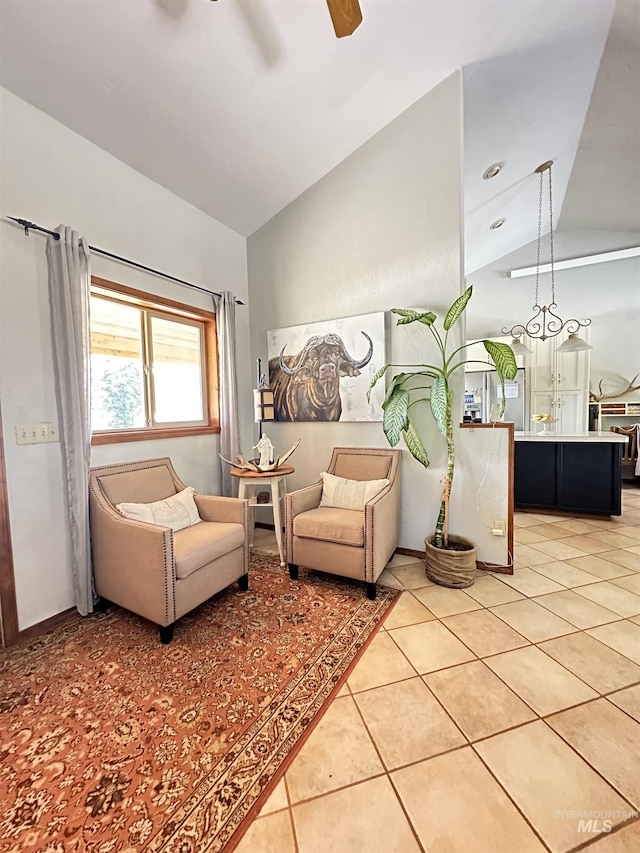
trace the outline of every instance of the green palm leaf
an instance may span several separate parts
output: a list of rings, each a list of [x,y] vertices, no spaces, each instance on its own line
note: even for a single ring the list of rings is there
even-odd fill
[[[420,312],[409,309],[392,309],[392,313],[397,314],[402,318],[397,321],[397,325],[406,325],[418,321],[429,326],[437,319],[436,315],[431,312]]]
[[[411,421],[407,421],[407,426],[403,431],[404,440],[407,447],[416,460],[420,462],[425,468],[429,466],[429,459],[424,445]]]
[[[471,285],[458,299],[456,299],[447,312],[443,324],[444,329],[447,331],[453,326],[464,310],[472,294],[473,289]]]
[[[430,326],[434,323],[437,317],[433,312],[425,312],[418,317],[418,321],[425,325]]]
[[[370,403],[371,391],[375,385],[379,380],[385,373],[389,367],[391,363],[387,363],[377,371],[372,378],[369,387],[367,391],[367,401]]]
[[[409,393],[398,386],[387,400],[384,408],[383,421],[383,428],[388,441],[391,446],[395,446],[399,443],[401,435],[407,424],[407,416],[409,401]]]
[[[416,321],[419,317],[420,313],[414,310],[408,309],[392,309],[392,313],[399,315],[402,318],[398,320],[397,325],[406,324]]]
[[[392,378],[390,390],[391,391],[395,390],[395,388],[401,386],[407,378],[408,378],[414,375],[410,373],[402,372],[397,374]]]
[[[497,370],[498,374],[510,380],[514,379],[517,374],[517,366],[514,354],[511,348],[508,344],[492,341],[484,340],[483,345],[491,358]]]
[[[401,386],[407,374],[402,373],[394,376],[388,386],[386,391],[385,398],[382,404],[382,409],[385,410],[389,404],[395,393]]]
[[[447,412],[448,402],[448,390],[446,381],[443,376],[437,376],[431,387],[430,401],[431,403],[431,409],[440,431],[444,436],[446,433]]]
[[[419,312],[412,309],[405,309],[395,308],[391,309],[393,313],[397,314],[403,317],[410,317],[416,320],[418,315],[419,317]]]

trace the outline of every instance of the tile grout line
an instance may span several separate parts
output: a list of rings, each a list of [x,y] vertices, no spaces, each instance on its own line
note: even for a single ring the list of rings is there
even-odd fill
[[[361,711],[355,699],[355,695],[340,698],[350,698],[355,706],[357,712],[363,723],[368,736],[380,761],[381,770],[368,776],[325,791],[321,793],[293,802],[288,789],[288,782],[286,782],[288,800],[291,810],[296,807],[325,797],[340,791],[349,789],[372,779],[378,779],[388,774],[385,764],[380,754],[377,746],[362,716]]]
[[[298,801],[291,803],[290,809],[293,810],[299,806],[306,805],[315,801],[324,799],[334,794],[348,790],[370,781],[383,778],[389,775],[385,768],[384,764],[382,764],[382,769],[378,772],[366,777],[361,778],[356,780],[308,797],[303,798]],[[280,810],[278,811],[284,811],[284,808]]]
[[[528,567],[533,571],[542,576],[568,589],[575,589],[581,586],[585,586],[600,582],[610,581],[623,577],[627,577],[634,573],[633,570],[628,570],[630,575],[620,575],[610,578],[604,578],[591,572],[587,569],[571,565],[567,560],[553,560],[548,563],[543,563],[533,567]],[[539,568],[559,562],[565,564],[569,567],[590,576],[593,580],[586,581],[582,584],[570,586],[552,577],[545,575]],[[590,554],[589,556],[593,556],[598,557],[598,554]],[[611,565],[617,565],[608,560]]]
[[[515,800],[490,767],[484,760],[482,756],[472,743],[471,748],[476,756],[499,787],[504,793],[508,800],[520,815],[523,820],[547,851],[552,852],[552,848],[546,842],[523,811]]]
[[[551,714],[560,713],[565,710],[595,701],[593,697],[583,701],[575,703],[546,715],[541,715],[519,694],[515,688],[510,685],[497,673],[487,664],[484,664],[517,696],[541,719],[544,719]],[[603,693],[595,687],[591,685],[580,676],[568,667],[556,660],[550,655],[544,649],[540,647],[539,643],[530,643],[536,648],[557,664],[570,675],[574,677],[588,688],[596,692],[598,698],[606,698],[607,694]],[[577,629],[577,631],[567,634],[545,640],[540,641],[540,643],[547,642],[554,640],[560,639],[578,634],[586,634],[586,630],[582,629]],[[632,683],[615,689],[608,693],[614,693],[636,685],[637,681]],[[622,654],[603,643],[600,644],[618,654]],[[499,656],[494,654],[481,659],[483,662],[487,659]],[[632,663],[637,663],[626,656],[620,655]],[[586,635],[599,642],[600,641],[588,634]],[[509,652],[497,653],[500,654],[505,654]],[[517,651],[516,648],[510,651]]]
[[[483,655],[474,652],[480,660],[502,654],[532,645],[534,643],[527,638],[504,620],[500,620],[505,626],[515,633],[518,637],[525,642],[521,645],[508,649],[504,649],[498,652],[493,652]],[[496,616],[490,609],[482,605],[482,610],[472,611],[468,611],[467,613],[453,614],[442,619],[443,624],[453,633],[460,642],[464,642],[460,636],[456,633],[454,629],[444,622],[444,619],[448,619],[469,614],[476,613],[484,611],[492,616]],[[467,643],[467,648],[471,648]]]
[[[300,853],[295,824],[295,821],[293,813],[293,808],[287,777],[287,771],[282,777],[287,801],[287,806],[294,845],[294,853]]]
[[[410,666],[414,669],[415,675],[405,679],[397,680],[388,684],[396,684],[411,680],[417,677],[433,697],[442,710],[462,736],[464,743],[452,748],[438,752],[426,758],[422,758],[404,765],[401,765],[390,770],[387,766],[381,754],[377,743],[369,728],[356,699],[357,695],[379,689],[388,685],[386,684],[377,686],[351,694],[366,731],[368,735],[384,769],[384,774],[377,774],[342,787],[306,800],[308,802],[334,792],[336,790],[343,790],[366,781],[373,778],[378,778],[382,775],[386,775],[395,793],[403,812],[420,847],[422,853],[426,853],[418,837],[415,829],[406,810],[403,802],[395,786],[391,777],[391,773],[399,771],[439,756],[464,749],[472,745],[470,740],[447,709],[442,703],[437,695],[431,690],[429,686],[424,680],[424,674],[419,673],[403,651],[394,640],[395,645],[407,660]],[[473,654],[475,654],[462,640],[458,640]],[[459,666],[476,661],[466,661],[454,666]],[[435,620],[426,620],[418,624],[427,624]],[[439,617],[434,617],[436,621],[441,621]],[[476,660],[481,662],[481,659],[476,656]],[[537,712],[531,709],[533,713],[537,715]],[[411,592],[411,590],[403,590],[406,592]],[[409,626],[397,626],[400,627],[411,627]]]
[[[434,673],[441,672],[445,670],[461,667],[471,663],[479,662],[484,664],[487,669],[512,693],[528,708],[530,709],[537,719],[544,720],[545,716],[542,715],[534,708],[510,685],[497,673],[487,665],[484,661],[488,658],[496,657],[502,654],[506,654],[512,651],[516,651],[519,649],[516,648],[488,655],[483,658],[476,656],[476,660],[470,661],[465,661],[435,670],[423,674],[417,673],[419,678],[424,682],[427,688],[447,715],[462,734],[469,745],[493,737],[506,731],[510,731],[528,724],[534,721],[528,721],[528,723],[523,723],[508,727],[507,729],[502,729],[491,735],[471,741],[467,736],[455,719],[444,705],[425,680],[425,678]],[[547,657],[568,673],[569,675],[574,677],[589,689],[594,691],[597,695],[586,700],[572,704],[564,708],[562,708],[557,711],[550,712],[547,716],[565,711],[596,700],[602,698],[602,694],[566,667],[561,664],[546,653],[543,649],[538,649]],[[393,770],[402,769],[406,766],[411,766],[418,763],[423,760],[429,760],[427,759],[420,759],[414,762],[411,762],[398,768],[394,768]],[[369,692],[388,685],[379,685],[373,688],[369,688],[365,691],[359,691],[359,693]],[[454,635],[472,654],[476,654],[461,639],[454,634]],[[538,647],[536,643],[527,642],[527,644],[517,648],[526,648],[530,646]],[[412,676],[409,678],[400,680],[393,682],[389,682],[389,684],[396,684],[404,681],[413,679],[416,676]],[[441,753],[436,753],[436,755],[445,754],[461,747],[455,747],[449,750],[446,750]],[[575,633],[584,633],[579,628]],[[411,662],[407,659],[410,665],[417,671]],[[373,738],[367,727],[367,730],[373,742]],[[438,617],[436,617],[437,622],[442,620]],[[354,693],[354,700],[358,693]],[[428,624],[426,622],[416,624]],[[454,614],[458,616],[463,614]],[[400,652],[404,652],[401,648]],[[476,611],[468,611],[471,612],[478,612]],[[409,626],[401,626],[404,627],[411,627]],[[427,620],[430,622],[434,620]],[[444,627],[449,627],[445,625]]]
[[[622,793],[618,787],[611,781],[605,777],[603,773],[596,768],[584,755],[559,732],[554,729],[546,718],[542,720],[554,734],[560,738],[598,777],[603,780],[605,784],[620,796],[630,807],[633,812],[639,811],[626,794]],[[555,716],[565,712],[563,711],[548,715],[548,717]],[[599,698],[591,701],[592,702],[598,701],[603,697],[597,697]],[[582,703],[586,705],[591,703]]]
[[[371,687],[369,687],[363,690],[353,691],[351,695],[355,700],[357,696],[370,693],[383,687],[401,684],[405,682],[413,680],[416,678],[423,678],[417,671],[415,674],[409,676]]]
[[[479,658],[476,654],[445,625],[444,625],[439,617],[435,617],[435,620],[428,620],[425,622],[416,624],[427,624],[436,621],[440,624],[473,655],[474,659],[479,660]],[[418,672],[415,666],[411,662],[403,650],[399,645],[391,634],[392,631],[398,630],[402,630],[402,627],[413,627],[411,626],[400,626],[397,628],[392,629],[388,632],[396,646],[405,657],[416,672],[419,677],[422,677],[423,673]],[[456,664],[452,664],[449,666],[458,666],[472,661],[463,661]],[[445,666],[431,671],[439,671],[450,667]]]
[[[622,618],[614,622],[604,623],[604,625],[593,626],[593,628],[583,629],[584,633],[587,633],[591,637],[619,654],[627,660],[638,665],[640,665],[637,661],[631,658],[626,654],[605,643],[597,637],[593,637],[588,631],[609,625],[617,624],[619,622],[625,622],[633,625],[637,625],[637,623],[633,623],[627,618]]]
[[[293,812],[293,809],[290,805],[287,810],[288,812],[289,819],[291,830],[294,846],[294,853],[300,853],[297,837]]]
[[[542,721],[547,725],[550,730],[560,737],[563,742],[567,744],[572,751],[590,768],[604,781],[606,785],[619,794],[625,801],[629,802],[628,798],[611,782],[602,774],[587,760],[585,756],[581,755],[581,753],[559,733],[554,730],[549,724],[546,720],[546,718],[542,718]],[[598,837],[595,839],[591,839],[583,845],[579,845],[571,850],[580,850],[585,849],[593,844],[600,839]],[[598,697],[596,699],[592,699],[587,702],[579,704],[589,704],[589,702],[595,702],[600,700],[598,699],[605,699],[606,701],[610,701],[607,697],[612,694],[604,694],[599,691],[595,691],[598,693]],[[614,624],[620,621],[628,621],[628,617],[621,617],[620,619],[616,619],[604,624]],[[633,663],[637,662],[633,661],[625,655],[620,652],[616,649],[612,649],[626,659]],[[617,831],[625,826],[634,822],[634,820],[632,820],[616,828],[616,832]],[[553,713],[547,716],[552,716],[563,713],[564,711],[570,709],[563,709],[562,711],[556,712]],[[618,692],[622,689],[623,690],[632,685],[626,685],[628,686],[611,692],[612,693]],[[587,629],[582,629],[578,628],[579,633],[586,633]],[[636,810],[635,806],[631,802],[630,804],[635,812]],[[618,707],[615,703],[611,702],[609,703],[617,708]],[[626,715],[636,722],[634,718],[629,714]],[[586,684],[581,677],[579,680]],[[581,596],[587,600],[590,600],[585,596]],[[544,649],[539,649],[544,653]],[[569,588],[573,591],[575,588]],[[564,620],[570,623],[570,620]],[[624,712],[624,709],[618,709]],[[602,644],[606,646],[605,642]],[[551,657],[550,654],[546,656]],[[544,608],[548,610],[550,608]],[[591,636],[589,633],[587,636]],[[570,636],[569,634],[564,636]],[[609,645],[608,648],[612,648]],[[570,673],[574,675],[576,673]],[[592,626],[595,627],[600,627],[598,626]],[[548,612],[553,612],[552,610]],[[572,707],[577,707],[576,705]],[[599,579],[602,581],[603,579]],[[541,606],[545,606],[541,604]],[[570,672],[570,670],[566,670]],[[594,639],[598,638],[591,638]],[[534,567],[529,567],[532,568]],[[531,600],[532,596],[530,599]],[[596,603],[598,602],[593,602]],[[603,608],[606,609],[608,608]],[[540,641],[543,642],[545,641]],[[579,676],[574,676],[577,677]],[[589,686],[591,685],[586,685]],[[595,688],[590,688],[593,689]]]
[[[356,706],[361,717],[366,730],[379,756],[381,762],[387,774],[406,767],[414,765],[437,755],[441,755],[462,748],[468,744],[468,739],[456,721],[424,680],[424,676],[416,671],[416,675],[408,678],[371,688],[365,691],[361,691],[353,695]],[[357,702],[357,695],[379,689],[393,684],[397,684],[415,679],[418,678],[444,712],[467,743],[436,753],[426,759],[422,758],[408,764],[393,768],[393,771],[389,770],[383,758],[378,749],[378,746],[372,733]],[[468,661],[464,663],[470,663],[474,661]],[[459,664],[455,666],[460,666],[465,664]],[[421,625],[427,623],[417,623]]]
[[[483,659],[479,659],[478,662],[484,664],[485,668],[500,682],[518,699],[533,713],[536,719],[541,719],[539,713],[533,708],[509,685],[496,673],[489,667],[485,664]],[[516,724],[503,729],[498,730],[489,735],[478,738],[472,739],[463,732],[469,746],[473,746],[473,744],[490,738],[508,731],[512,731],[526,725],[536,720],[530,720],[525,722]],[[468,663],[475,663],[475,661],[467,662]],[[420,676],[424,679],[427,676]],[[462,664],[458,666],[463,666],[466,664]]]
[[[613,612],[615,612],[609,607],[607,607],[599,602],[592,599],[580,592],[581,586],[572,590],[587,600]],[[621,619],[628,619],[640,615],[640,610],[637,611],[639,612],[630,614],[619,614]],[[625,592],[632,596],[637,597],[640,601],[640,597],[631,591],[623,588],[619,588],[623,593]],[[601,584],[610,582],[609,580],[605,581],[604,580],[599,582]],[[599,584],[590,584],[587,586],[593,586]]]
[[[553,639],[557,639],[581,632],[583,630],[575,626],[571,623],[544,607],[543,609],[557,618],[567,623],[574,630],[565,633],[535,641],[528,638],[531,645],[538,645],[538,643],[546,642]],[[510,627],[513,627],[498,613],[494,612],[493,607],[498,608],[505,605],[492,605],[488,608],[490,612]],[[538,603],[531,599],[523,599],[535,604]],[[509,602],[506,604],[516,604],[521,602]]]
[[[607,698],[618,693],[634,687],[640,686],[640,679],[625,685],[622,687],[618,687],[600,694],[602,698]]]
[[[507,789],[501,782],[483,758],[476,748],[476,744],[504,733],[499,731],[495,735],[491,735],[487,738],[479,739],[470,744],[471,747],[482,763],[490,774],[505,793],[508,798],[537,837],[548,850],[552,849],[544,840],[515,801]],[[608,779],[607,779],[582,755],[556,731],[549,724],[544,717],[538,716],[540,722],[544,723],[551,732],[557,736],[592,770],[603,780],[606,785],[621,796],[624,800],[628,802],[627,798],[618,791]],[[519,728],[530,725],[534,720],[518,725],[513,727],[508,731],[514,731]],[[600,833],[596,838],[588,840],[590,844],[602,839],[604,833]],[[571,848],[571,850],[580,850],[584,847],[579,845],[575,848]],[[595,702],[603,696],[598,696],[597,699],[591,699],[590,702]],[[631,804],[633,810],[637,811],[635,807]],[[553,713],[563,713],[563,711]],[[633,819],[630,823],[634,823]]]
[[[564,670],[571,676],[578,679],[584,686],[591,690],[595,690],[591,685],[587,684],[583,679],[578,676],[566,667],[561,664],[549,655],[542,649],[539,648],[538,644],[529,641],[523,646],[517,648],[495,653],[490,654],[483,657],[478,656],[469,646],[452,631],[448,627],[447,625],[443,623],[441,617],[436,617],[436,621],[440,622],[448,630],[452,633],[455,638],[459,640],[470,652],[471,654],[475,655],[475,659],[479,661],[483,662],[488,659],[504,654],[511,652],[516,651],[520,648],[526,648],[530,646],[534,646],[548,658],[558,665]],[[512,692],[528,707],[541,719],[543,718],[522,696],[497,673],[490,667],[485,663],[485,666]],[[419,677],[423,678],[435,672],[443,671],[451,668],[463,666],[468,663],[475,662],[473,661],[465,661],[455,664],[448,666],[437,668],[439,669],[432,670],[427,673],[421,673],[417,672],[416,668],[409,659],[405,656],[408,662],[417,673]],[[559,710],[566,710],[570,707],[575,707],[593,700],[594,699],[589,699],[582,702],[575,703],[574,705],[571,705],[564,709]],[[570,633],[584,633],[584,629],[576,628],[576,631]],[[405,653],[403,651],[396,642],[396,645],[403,654]],[[398,630],[398,628],[388,631],[389,635],[393,630]],[[599,691],[596,690],[598,697],[601,695]],[[487,608],[481,607],[481,609],[489,610]],[[421,623],[416,624],[428,624],[425,622]],[[463,615],[461,614],[451,614],[454,615]],[[470,612],[478,612],[476,611],[467,611]],[[407,679],[399,679],[402,681]],[[409,626],[401,626],[404,627],[411,627]],[[558,639],[556,638],[549,638],[552,639]],[[399,683],[397,682],[390,682],[393,683]],[[442,618],[448,618],[447,616]],[[434,620],[428,620],[430,622]],[[563,636],[569,636],[568,634]],[[557,713],[556,711],[551,713]],[[378,685],[381,686],[386,686],[384,685]],[[372,689],[377,689],[375,688],[369,688]],[[394,639],[393,637],[390,638]]]
[[[389,782],[407,822],[415,839],[421,853],[428,853],[423,846],[411,819],[391,777],[391,773],[384,760],[377,743],[368,725],[361,709],[354,695],[354,702],[366,732],[369,737],[384,770],[384,774]]]
[[[544,716],[541,715],[526,702],[520,694],[509,685],[504,682],[507,688],[517,696],[527,707],[531,708],[532,711],[541,722],[545,723],[549,730],[561,738],[562,741],[566,743],[569,748],[600,778],[603,780],[606,785],[614,791],[618,793],[626,802],[628,802],[627,798],[619,792],[620,791],[596,769],[585,757],[581,755],[579,751],[558,734],[549,724],[546,720],[546,718],[554,715],[562,713],[573,708],[588,704],[592,702],[595,702],[602,698],[607,698],[594,688],[589,685],[581,678],[574,673],[572,671],[565,667],[557,661],[556,661],[542,649],[538,649],[551,660],[558,664],[564,670],[570,675],[576,678],[584,685],[589,689],[596,691],[596,696],[582,702],[577,703],[553,712]],[[469,745],[473,748],[475,753],[482,759],[477,750],[475,750],[475,744],[491,738],[502,734],[506,731],[512,731],[530,724],[536,721],[529,721],[528,723],[524,723],[508,728],[510,729],[503,730],[492,735],[487,736],[486,738],[478,739],[472,742],[467,737],[463,731],[462,733]],[[527,820],[525,816],[520,810],[511,797],[506,789],[501,785],[501,786],[509,798],[511,802],[514,802],[514,805],[518,810],[527,823],[531,828],[539,839],[542,841],[542,839],[538,832],[535,829],[531,823]],[[576,627],[577,631],[571,633],[586,633],[585,629],[581,629]],[[447,751],[448,752],[452,752],[465,747],[461,746]],[[428,759],[422,759],[418,761],[412,763],[417,764],[425,760],[430,760]],[[537,644],[533,643],[528,644],[538,648],[539,648]],[[470,662],[465,662],[460,664],[454,665],[455,666],[461,666],[465,664]],[[439,701],[438,697],[431,691],[434,696],[438,702],[442,705]],[[495,675],[502,681],[503,681],[498,674],[494,672],[494,676]],[[623,618],[622,619],[614,620],[614,622],[621,621],[625,621]],[[484,658],[476,658],[482,662],[484,662]],[[463,641],[458,638],[467,648],[469,648]],[[442,621],[440,617],[436,617],[437,621]],[[450,716],[446,708],[444,708],[445,712],[449,716]],[[459,728],[454,719],[453,721],[457,728]],[[497,655],[490,655],[486,657],[494,657]],[[489,610],[483,606],[482,606],[482,609]],[[419,676],[424,679],[424,674]],[[491,774],[491,769],[487,767],[487,768]],[[499,654],[503,654],[506,652],[496,653]],[[474,654],[473,650],[468,649]],[[437,757],[435,756],[430,756],[430,758]],[[395,768],[399,770],[404,768]],[[546,844],[544,845],[547,846],[547,849],[550,849]],[[614,624],[613,623],[604,623],[607,624]],[[467,611],[470,612],[476,612],[474,611]],[[454,636],[458,636],[455,633]],[[526,646],[520,648],[526,648]],[[445,753],[439,753],[442,754],[447,754]],[[443,619],[447,617],[442,617]],[[626,689],[625,687],[621,689]],[[499,780],[495,779],[497,780],[499,784]],[[494,775],[493,773],[490,775]],[[491,669],[490,667],[487,668]],[[484,665],[487,666],[487,664]],[[547,609],[549,608],[544,608]],[[548,611],[551,612],[553,611]],[[553,614],[556,615],[558,614]],[[428,620],[431,621],[433,620]],[[564,635],[567,636],[569,635]],[[602,644],[605,645],[607,644]],[[515,650],[510,650],[513,651]],[[435,670],[438,671],[440,670]],[[615,703],[610,703],[613,704]],[[618,709],[621,710],[623,709]],[[406,765],[409,766],[411,765]]]
[[[536,643],[521,635],[523,639],[527,641],[525,645],[518,648],[526,648],[529,646],[534,646],[537,648],[551,660],[557,664],[570,675],[578,679],[583,684],[590,689],[595,691],[599,696],[605,696],[600,691],[590,685],[570,669],[554,659],[551,655],[548,655],[544,649],[540,648],[539,643],[547,642],[549,640],[561,638],[563,636],[570,636],[577,633],[585,633],[590,629],[585,628],[581,628],[577,626],[573,626],[575,630],[566,634],[555,637],[548,638],[545,640],[541,640]],[[473,654],[475,655],[477,660],[485,661],[487,659],[495,657],[499,655],[508,653],[510,651],[517,651],[517,648],[494,653],[481,657],[474,652],[451,628],[443,622],[443,619],[450,617],[439,617],[433,614],[436,621],[440,622],[448,630]],[[393,637],[395,645],[396,645],[417,674],[422,678],[436,672],[442,671],[446,669],[462,666],[473,661],[466,661],[451,665],[448,667],[444,667],[425,673],[419,673],[400,647]],[[516,691],[496,673],[489,667],[488,667],[505,685],[509,689],[522,701],[529,707],[531,707],[521,695]],[[489,608],[482,604],[478,610],[478,611],[465,611],[470,613],[477,612],[480,610],[484,610],[491,613],[496,616],[506,625],[517,633],[519,633],[503,619],[498,614],[494,614]],[[632,663],[637,663],[630,658],[615,649],[612,649],[604,643],[601,644],[610,649],[628,660]],[[628,621],[628,617],[619,617],[609,622],[602,624],[614,624],[621,621]],[[585,704],[594,699],[590,699],[575,704],[560,710],[566,710],[570,707],[576,707],[581,704]],[[387,629],[390,636],[392,631],[397,630],[403,627],[413,627],[410,625],[405,626],[398,626],[392,629]],[[563,619],[548,608],[541,604],[545,610],[558,618]],[[435,620],[426,620],[426,621],[413,624],[425,624]],[[538,717],[543,718],[532,708],[531,709]],[[567,620],[562,620],[571,625],[572,623]],[[591,637],[598,642],[602,642],[599,639]],[[533,601],[533,598],[528,598],[524,600],[528,600]],[[462,614],[450,614],[451,616],[456,615],[464,615]],[[399,679],[400,682],[407,679]],[[623,689],[627,689],[625,688],[618,688],[618,690]],[[394,684],[399,682],[390,682]],[[368,688],[372,690],[377,688]],[[534,601],[535,604],[540,602]],[[382,687],[386,685],[378,685]],[[366,691],[358,691],[362,693]],[[599,626],[591,626],[594,627],[601,627]],[[412,591],[408,590],[406,591],[410,592]],[[626,686],[632,686],[631,684]],[[610,692],[616,692],[615,690]]]
[[[568,634],[560,635],[556,637],[548,637],[542,640],[535,642],[524,636],[498,614],[493,612],[490,607],[498,607],[501,605],[486,605],[474,599],[474,602],[480,606],[475,610],[462,612],[478,612],[482,610],[498,617],[501,623],[505,625],[521,637],[525,644],[515,649],[508,649],[504,651],[496,652],[482,657],[469,647],[444,621],[444,619],[460,614],[449,614],[449,616],[438,616],[432,612],[434,619],[421,620],[417,622],[401,625],[391,629],[386,629],[387,633],[394,642],[394,647],[398,649],[405,659],[415,674],[411,676],[371,687],[360,691],[353,691],[348,682],[344,682],[349,694],[353,700],[359,715],[385,772],[366,778],[371,779],[386,776],[390,782],[405,816],[420,848],[424,853],[424,849],[418,837],[411,821],[405,809],[398,791],[395,786],[391,777],[391,772],[396,772],[415,765],[452,752],[471,747],[475,755],[479,757],[482,763],[487,769],[491,776],[495,779],[499,786],[505,793],[508,799],[514,806],[525,822],[530,828],[536,837],[540,839],[545,848],[549,850],[549,846],[545,843],[534,827],[522,812],[506,790],[495,776],[489,767],[485,763],[475,748],[475,744],[482,742],[496,736],[525,726],[537,720],[543,721],[549,730],[561,738],[562,742],[566,744],[598,777],[602,779],[607,786],[618,793],[627,802],[627,798],[605,777],[574,747],[563,737],[551,727],[547,721],[547,717],[556,716],[561,714],[573,708],[596,702],[600,699],[605,699],[614,707],[621,711],[630,719],[637,722],[631,714],[620,708],[613,702],[611,702],[610,697],[639,684],[640,681],[625,685],[621,687],[617,687],[607,692],[602,692],[588,684],[568,667],[556,660],[539,647],[539,643],[543,643],[552,640],[572,636],[577,633],[590,635],[587,631],[601,626],[594,626],[590,629],[577,626],[573,626],[570,620],[563,620],[575,629]],[[414,679],[418,677],[425,686],[446,715],[451,721],[457,730],[460,731],[465,742],[460,745],[433,755],[399,767],[391,769],[388,768],[383,760],[376,742],[364,718],[357,700],[357,696],[364,693],[369,693],[373,691],[392,684],[397,684]],[[473,741],[466,735],[454,718],[426,682],[426,678],[431,674],[445,670],[460,667],[476,661],[483,663],[492,674],[512,693],[527,707],[531,709],[531,711],[535,716],[535,720],[530,721],[513,726],[482,738],[479,738]],[[519,694],[485,663],[485,659],[494,657],[501,654],[505,654],[511,651],[517,651],[518,648],[526,648],[532,646],[537,648],[551,660],[572,676],[591,690],[595,690],[597,695],[590,699],[550,713],[545,716],[541,715],[526,702]],[[400,628],[409,627],[422,624],[427,624],[432,621],[436,621],[441,623],[474,657],[471,661],[465,661],[425,673],[420,673],[408,657],[400,647],[393,636],[392,632]],[[295,828],[292,811],[293,809],[289,794],[288,787],[285,775],[285,786],[287,793],[288,805],[294,836],[294,842],[296,845],[296,853],[299,853],[295,832]],[[596,838],[590,839],[586,842],[571,849],[570,853],[573,853],[587,848],[601,840],[601,836],[597,836]],[[340,788],[317,796],[301,802],[309,802],[332,793],[338,790],[343,790],[368,780],[364,779]],[[591,637],[602,645],[632,663],[638,664],[626,655],[611,647],[597,638]],[[630,617],[626,617],[621,615],[617,615],[612,612],[613,618],[610,622],[602,623],[604,625],[616,624],[620,622],[629,621]],[[534,601],[535,596],[530,596],[513,587],[505,583],[506,587],[525,597],[516,600],[519,601],[525,600]],[[428,610],[426,606],[415,594],[415,589],[404,587],[403,591],[408,593],[418,602]],[[627,826],[636,822],[634,818],[616,827],[613,834],[615,834]],[[567,586],[558,582],[551,578],[549,578],[567,591],[574,591],[579,594],[576,587]],[[594,575],[593,584],[608,582],[612,580]],[[533,602],[541,605],[545,610],[558,618],[564,619],[551,611],[542,603],[538,601]],[[606,608],[598,602],[594,602],[586,596],[580,596],[584,599],[600,607]],[[536,567],[526,567],[543,577],[547,577],[540,572],[536,572]],[[560,537],[560,539],[571,536],[584,535],[573,532],[569,532],[566,537]],[[425,589],[434,586],[434,584],[428,584],[423,587],[416,587],[416,589]],[[561,561],[560,559],[550,559],[549,562],[556,562]],[[530,547],[535,547],[535,543],[532,543]],[[401,583],[401,579],[394,576]],[[622,566],[618,566],[618,568],[627,568]],[[611,550],[617,550],[613,546]],[[582,570],[589,574],[588,570]],[[501,580],[499,576],[495,579]],[[545,597],[543,593],[540,597]],[[596,554],[590,556],[598,556]],[[611,565],[619,565],[613,563]],[[634,809],[633,804],[630,804]],[[619,577],[626,577],[624,575]]]
[[[628,717],[633,721],[637,723],[640,722],[626,709],[621,707],[611,700],[610,696],[616,694],[609,694],[601,697],[610,703],[614,707],[621,711]],[[629,687],[635,687],[640,685],[640,682],[633,685],[629,685]],[[622,690],[616,692],[622,692],[628,688],[622,688]]]
[[[607,624],[611,624],[615,622],[624,620],[626,618],[617,615],[609,611],[614,618],[605,622],[595,625],[583,627],[578,626],[571,622],[571,620],[565,617],[559,617],[570,624],[574,625],[578,631],[584,631]],[[546,593],[536,596],[531,596],[530,600],[534,601],[547,610],[557,616],[559,615],[556,613],[539,600],[546,597],[544,596],[556,595],[557,591],[550,593]],[[572,592],[576,591],[572,588],[563,590],[565,592]],[[593,604],[598,604],[595,602],[590,602]],[[596,605],[601,607],[603,605]],[[604,610],[608,609],[603,607]],[[582,598],[586,598],[583,595]]]
[[[539,648],[539,645],[533,644],[536,648],[550,660],[555,663],[571,676],[575,678],[590,690],[594,691],[597,694],[598,698],[601,696],[600,692],[587,683],[585,680],[557,661],[550,655],[546,653],[544,649]],[[568,707],[575,707],[578,705],[585,704],[593,699],[589,699],[582,702],[578,702]],[[551,713],[557,713],[556,711]]]

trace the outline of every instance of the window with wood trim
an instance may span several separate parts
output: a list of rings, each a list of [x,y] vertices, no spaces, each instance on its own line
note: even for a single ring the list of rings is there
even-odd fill
[[[92,276],[91,299],[91,405],[93,444],[149,439],[219,431],[216,333],[215,314]]]

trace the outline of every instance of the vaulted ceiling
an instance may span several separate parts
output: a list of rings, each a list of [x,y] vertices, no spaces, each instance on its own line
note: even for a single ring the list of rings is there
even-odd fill
[[[612,15],[614,0],[361,0],[364,21],[352,37],[336,40],[324,0],[173,0],[1,0],[0,81],[8,89],[241,234],[251,234],[422,95],[460,67],[465,83],[465,196],[468,272],[531,240],[538,195],[530,174],[539,163],[554,158],[555,204],[560,205],[567,186]],[[482,171],[496,160],[507,163],[499,178],[483,182]],[[500,231],[488,232],[488,224],[505,215],[508,221]]]
[[[563,230],[605,230],[621,232],[640,232],[640,2],[636,0],[618,0],[586,119],[565,199],[559,224]]]

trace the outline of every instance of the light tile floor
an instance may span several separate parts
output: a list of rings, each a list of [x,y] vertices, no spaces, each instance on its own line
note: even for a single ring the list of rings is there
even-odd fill
[[[517,513],[515,519],[515,575],[479,574],[474,585],[463,591],[435,586],[427,580],[422,562],[399,554],[393,558],[379,582],[403,591],[399,601],[237,848],[238,853],[536,853],[587,849],[593,853],[637,853],[640,844],[640,489],[624,488],[622,517],[608,520]],[[257,529],[255,548],[277,554],[273,533]]]

